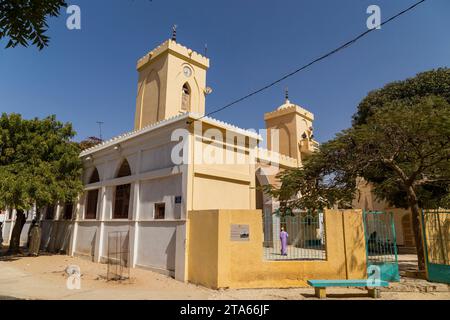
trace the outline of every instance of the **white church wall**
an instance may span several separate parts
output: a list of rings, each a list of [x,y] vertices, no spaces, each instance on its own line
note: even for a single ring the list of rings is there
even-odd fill
[[[174,165],[171,159],[171,154],[173,147],[176,144],[173,142],[167,142],[161,145],[142,150],[141,161],[141,168],[140,172],[144,172],[170,167]]]
[[[176,238],[176,230],[178,225],[186,223],[183,221],[143,221],[139,223],[138,242],[136,266],[144,268],[166,270],[173,272],[175,270]]]
[[[141,220],[152,220],[154,216],[154,211],[155,203],[165,203],[165,219],[179,219],[181,216],[181,204],[175,204],[175,196],[182,196],[182,178],[180,174],[172,176],[156,179],[141,181],[140,186],[140,197],[139,216]]]
[[[93,222],[85,222],[79,223],[77,230],[76,244],[74,252],[76,254],[90,256],[94,256],[96,240],[96,237],[99,231],[99,222]]]
[[[69,247],[71,234],[72,234],[73,225],[72,221],[68,220],[44,220],[41,224],[41,250],[52,252],[63,252],[67,253]]]
[[[102,249],[101,256],[101,260],[104,261],[108,256],[109,240],[110,234],[112,237],[115,232],[119,232],[124,233],[121,235],[126,237],[121,240],[127,243],[122,243],[122,249],[131,252],[131,249],[129,245],[130,241],[129,241],[131,225],[131,222],[127,221],[111,221],[104,223],[104,229],[102,243],[101,247]],[[110,250],[116,251],[115,244],[111,244]]]

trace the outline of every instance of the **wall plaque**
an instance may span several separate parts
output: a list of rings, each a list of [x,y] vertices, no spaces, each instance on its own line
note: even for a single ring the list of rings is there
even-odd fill
[[[249,225],[244,225],[232,224],[231,227],[230,240],[233,241],[249,241]]]

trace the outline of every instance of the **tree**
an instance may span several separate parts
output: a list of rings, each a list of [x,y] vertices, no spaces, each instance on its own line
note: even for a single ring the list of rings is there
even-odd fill
[[[80,146],[81,151],[88,149],[97,145],[103,142],[103,140],[97,137],[91,136],[93,137],[88,137],[87,139],[83,140],[79,143],[79,148]]]
[[[387,104],[398,102],[410,103],[415,100],[426,97],[433,96],[441,97],[450,103],[450,68],[438,68],[440,69],[427,71],[419,74],[412,78],[387,84],[384,88],[370,92],[361,102],[357,107],[357,111],[353,117],[353,125],[358,125],[365,124],[376,109],[381,108]]]
[[[21,231],[26,220],[25,212],[35,205],[38,213],[41,208],[60,202],[74,201],[82,190],[81,172],[82,164],[79,155],[80,150],[77,144],[71,141],[75,134],[70,123],[64,124],[56,120],[55,115],[42,119],[24,120],[19,114],[3,114],[0,118],[0,207],[6,207],[17,210],[16,221],[13,229],[9,252],[16,254],[19,250],[19,243]]]
[[[67,6],[65,0],[0,0],[0,40],[5,37],[10,38],[5,48],[14,47],[21,45],[27,47],[30,41],[41,50],[49,44],[49,37],[45,35],[48,27],[47,22],[47,17],[58,17],[61,8]]]
[[[331,207],[335,205],[342,207],[351,206],[351,200],[356,196],[357,190],[356,180],[361,177],[373,184],[375,193],[379,199],[384,199],[395,205],[400,203],[411,210],[420,270],[424,270],[424,258],[422,236],[420,226],[420,208],[449,206],[450,188],[450,104],[445,98],[433,96],[393,101],[372,110],[364,123],[358,124],[338,134],[336,138],[322,145],[319,152],[310,157],[303,167],[280,173],[281,188],[268,187],[266,191],[286,202],[285,206],[300,206]],[[306,195],[305,199],[294,199],[298,193]]]

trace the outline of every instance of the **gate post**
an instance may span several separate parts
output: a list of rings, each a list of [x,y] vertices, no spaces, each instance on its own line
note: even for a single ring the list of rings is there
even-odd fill
[[[429,266],[428,268],[429,263],[428,254],[427,241],[425,223],[425,212],[422,208],[421,213],[421,217],[420,221],[422,233],[422,240],[423,238],[422,244],[424,252],[425,260],[425,275],[427,280],[429,280]]]

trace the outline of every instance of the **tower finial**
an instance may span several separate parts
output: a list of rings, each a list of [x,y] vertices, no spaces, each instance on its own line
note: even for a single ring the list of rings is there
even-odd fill
[[[289,103],[289,94],[288,87],[286,87],[285,90],[285,103]]]
[[[172,41],[176,41],[176,36],[177,38],[176,33],[177,26],[176,24],[172,26],[172,35],[171,39]]]

